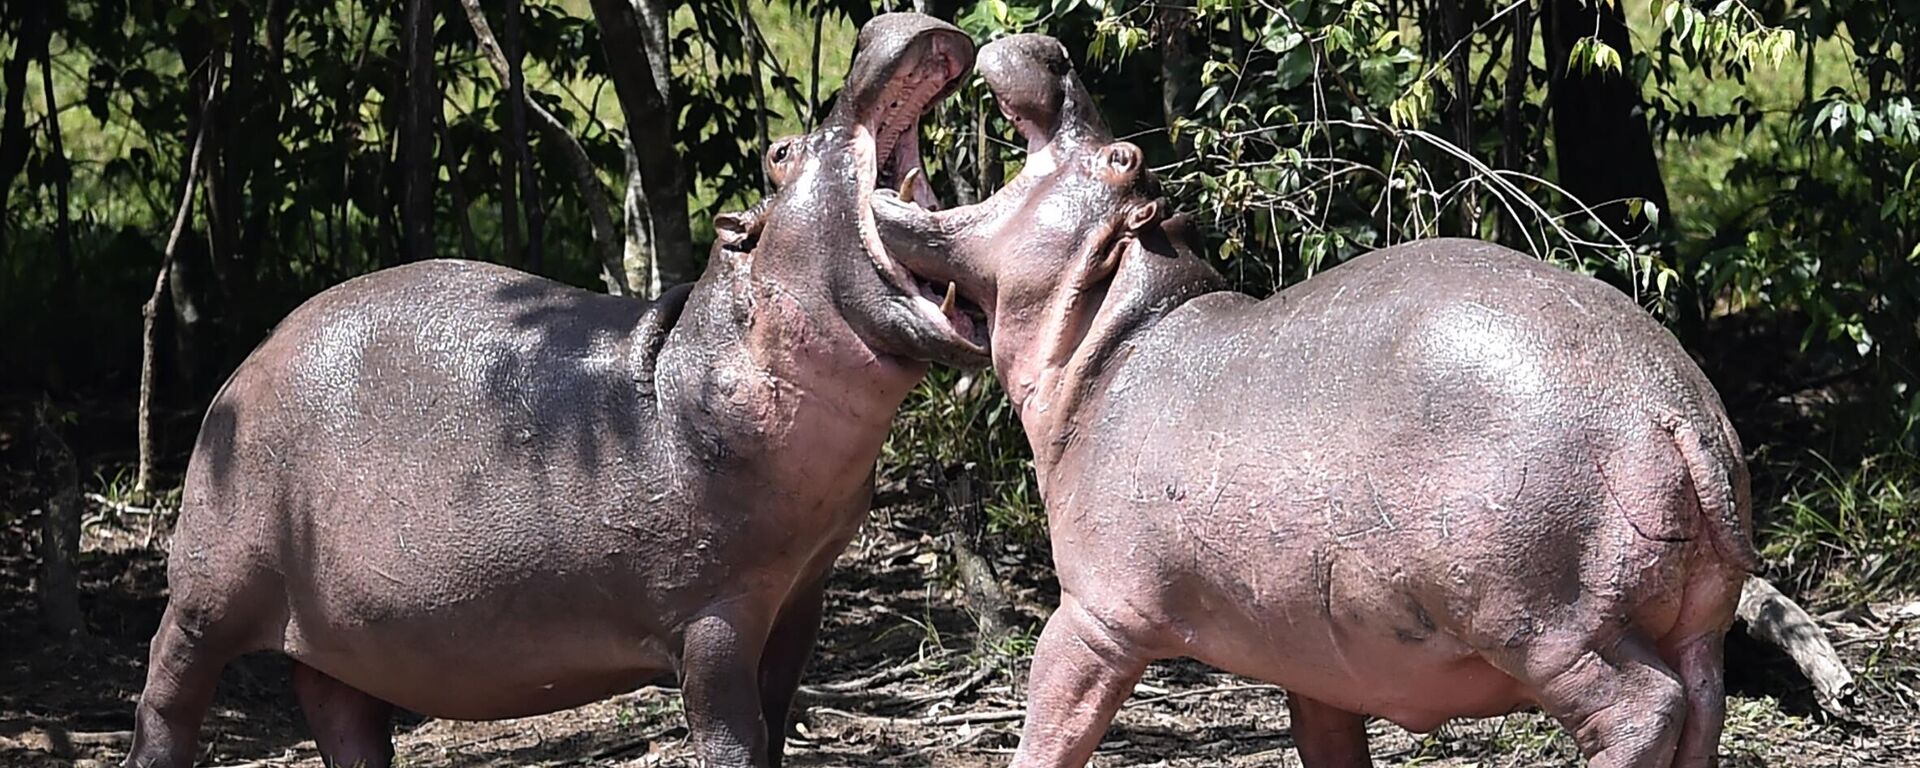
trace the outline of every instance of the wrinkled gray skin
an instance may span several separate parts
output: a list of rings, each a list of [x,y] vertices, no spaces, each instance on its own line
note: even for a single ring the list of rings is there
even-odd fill
[[[580,705],[677,672],[695,748],[706,766],[779,766],[787,710],[820,622],[823,580],[869,508],[872,468],[894,410],[932,361],[978,365],[985,355],[968,317],[948,318],[912,276],[875,248],[869,191],[917,164],[917,118],[971,67],[972,42],[955,28],[922,15],[881,15],[863,29],[846,90],[820,131],[776,144],[768,157],[779,191],[753,213],[725,217],[706,275],[650,304],[595,294],[491,264],[439,260],[381,271],[332,288],[294,311],[235,373],[210,408],[190,464],[169,566],[170,602],[154,640],[129,765],[187,767],[221,666],[238,654],[269,649],[292,657],[296,690],[319,748],[331,764],[389,766],[393,708],[459,720],[520,717]]]
[[[1023,35],[983,47],[978,66],[1033,152],[1021,175],[981,206],[932,213],[876,198],[883,240],[897,257],[934,279],[952,279],[988,313],[994,360],[1034,448],[1063,596],[1038,642],[1017,766],[1082,766],[1149,662],[1181,655],[1286,687],[1297,746],[1307,768],[1369,765],[1364,716],[1381,716],[1415,730],[1536,705],[1565,723],[1596,768],[1712,765],[1724,714],[1721,649],[1744,573],[1753,566],[1746,467],[1716,393],[1672,337],[1617,290],[1486,242],[1436,239],[1387,248],[1329,270],[1264,301],[1230,291],[1188,245],[1179,219],[1165,219],[1134,146],[1111,140],[1055,40]]]

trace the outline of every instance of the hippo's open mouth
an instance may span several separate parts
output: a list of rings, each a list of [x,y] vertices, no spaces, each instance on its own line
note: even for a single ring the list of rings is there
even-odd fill
[[[871,209],[873,193],[881,189],[896,192],[901,199],[932,211],[941,207],[923,168],[918,127],[922,117],[968,73],[971,56],[954,49],[952,42],[939,35],[917,40],[912,62],[887,85],[885,94],[856,123],[853,147],[861,177],[858,195],[861,234],[878,272],[912,304],[912,311],[944,337],[942,341],[961,348],[968,356],[985,357],[987,338],[985,315],[978,305],[959,296],[953,283],[929,279],[911,270],[890,255],[880,239]]]

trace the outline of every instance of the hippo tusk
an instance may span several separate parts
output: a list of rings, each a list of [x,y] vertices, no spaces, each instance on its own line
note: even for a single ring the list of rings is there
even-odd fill
[[[908,172],[900,183],[898,191],[900,200],[906,203],[914,203],[915,185],[923,173],[922,167],[915,167]]]
[[[957,284],[949,281],[941,307],[941,311],[943,315],[951,314],[955,306],[957,295]]]

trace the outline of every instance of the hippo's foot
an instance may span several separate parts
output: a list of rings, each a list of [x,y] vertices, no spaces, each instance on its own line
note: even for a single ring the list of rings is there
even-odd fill
[[[162,618],[160,628],[151,643],[147,678],[136,710],[136,725],[130,751],[124,765],[130,768],[189,768],[194,762],[198,730],[212,701],[218,676],[230,656],[213,652],[203,631],[188,631],[179,624],[175,609],[170,606]]]
[[[1131,693],[1150,660],[1135,652],[1130,644],[1089,613],[1069,594],[1063,594],[1061,604],[1049,619],[1037,643],[1029,678],[1027,717],[1012,768],[1076,768],[1087,763],[1121,704]]]
[[[1543,710],[1561,722],[1575,737],[1591,768],[1668,768],[1672,763],[1687,717],[1687,692],[1677,673],[1657,655],[1653,644],[1637,633],[1629,632],[1610,646],[1599,648],[1572,648],[1558,653],[1535,647],[1511,674],[1533,689]],[[1497,660],[1495,666],[1505,666],[1504,660]]]
[[[1290,732],[1305,768],[1368,768],[1372,765],[1363,715],[1339,709],[1320,701],[1288,691]]]
[[[293,671],[293,684],[309,727],[326,765],[338,768],[389,768],[394,752],[391,737],[392,705],[297,661]]]

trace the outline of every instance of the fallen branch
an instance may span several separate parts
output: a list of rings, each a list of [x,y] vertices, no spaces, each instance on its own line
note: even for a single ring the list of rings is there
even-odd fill
[[[804,696],[826,700],[853,698],[862,692],[918,673],[945,664],[957,654],[945,653],[926,658],[909,664],[886,667],[871,674],[849,680],[823,683],[816,685],[800,687],[800,691]]]
[[[121,514],[145,516],[161,515],[169,511],[158,507],[146,507],[115,500],[98,493],[88,492],[83,495],[87,501],[105,509]]]
[[[1850,716],[1849,704],[1855,692],[1855,681],[1824,632],[1803,608],[1780,592],[1767,580],[1753,575],[1746,580],[1736,613],[1737,617],[1746,623],[1749,636],[1779,648],[1789,656],[1813,685],[1818,704],[1833,716],[1845,718]]]
[[[810,711],[861,722],[889,725],[916,725],[933,727],[1018,721],[1024,718],[1024,710],[993,710],[917,718],[899,718],[863,715],[832,708],[820,707]]]
[[[1126,703],[1126,707],[1139,707],[1173,700],[1218,694],[1244,691],[1283,692],[1281,687],[1268,684],[1230,684],[1220,686],[1165,693],[1160,695],[1134,700]]]

